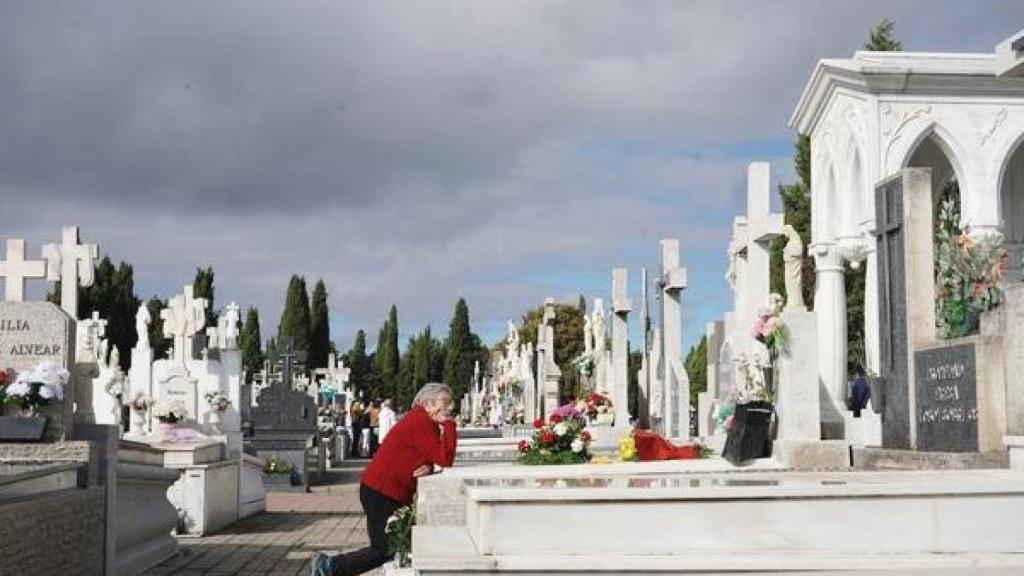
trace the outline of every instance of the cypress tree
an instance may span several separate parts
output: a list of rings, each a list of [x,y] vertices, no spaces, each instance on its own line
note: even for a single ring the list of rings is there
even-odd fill
[[[407,343],[406,350],[401,354],[399,371],[397,379],[396,393],[394,399],[394,403],[398,410],[402,411],[406,410],[411,406],[411,402],[415,392],[415,387],[413,375],[415,350],[419,345],[416,337],[412,337]]]
[[[249,307],[239,336],[239,346],[241,350],[243,367],[245,371],[246,382],[252,383],[252,376],[262,370],[263,364],[262,340],[260,330],[259,312],[253,307]]]
[[[311,316],[310,341],[308,352],[308,366],[312,368],[321,368],[327,366],[330,348],[329,315],[326,290],[323,280],[318,280],[313,292],[310,312]]]
[[[279,324],[276,341],[282,348],[287,345],[288,338],[293,338],[294,349],[309,351],[310,337],[310,319],[309,300],[304,278],[298,275],[293,275],[290,280],[285,304]]]
[[[392,395],[397,392],[400,363],[400,352],[398,342],[399,327],[398,327],[397,306],[393,304],[390,309],[387,325],[387,331],[384,346],[385,354],[382,366],[381,378],[383,383],[382,387]]]
[[[159,312],[167,306],[167,302],[154,296],[145,303],[151,319],[149,327],[149,338],[150,344],[153,350],[153,356],[154,360],[167,358],[172,342],[169,338],[165,338],[163,334],[163,322]]]
[[[356,394],[361,396],[366,390],[367,378],[369,370],[369,360],[366,354],[366,340],[364,331],[361,328],[357,333],[353,347],[347,352],[347,364],[350,370],[350,381]]]
[[[874,51],[902,51],[902,44],[893,36],[893,31],[895,26],[895,22],[889,19],[884,19],[870,31],[868,42],[864,44],[865,50]]]
[[[390,324],[386,319],[384,324],[381,328],[379,332],[377,344],[374,354],[374,363],[375,373],[378,379],[377,386],[371,387],[372,392],[386,397],[392,397],[394,391],[388,388],[384,375],[388,363],[387,356],[388,355],[387,344],[390,332]]]
[[[137,336],[135,332],[135,316],[142,301],[134,293],[133,267],[124,261],[115,267],[109,257],[104,257],[94,267],[94,283],[88,288],[78,287],[78,320],[90,318],[93,311],[98,312],[101,319],[107,320],[106,338],[110,344],[110,350],[116,347],[120,350],[121,366],[126,370],[130,368],[131,356],[130,352],[137,342]],[[47,301],[60,305],[60,282],[56,282],[53,291],[46,295]]]
[[[413,375],[414,393],[419,391],[427,382],[431,381],[432,355],[434,351],[434,341],[431,334],[431,329],[429,325],[417,339],[414,350],[413,367]]]
[[[206,321],[203,329],[217,325],[217,317],[214,299],[215,295],[214,284],[214,272],[211,265],[205,269],[201,268],[197,268],[193,283],[193,294],[195,298],[203,298],[207,300],[206,313]]]
[[[697,397],[700,392],[704,392],[707,388],[707,339],[705,334],[696,346],[692,346],[688,352],[685,359],[685,367],[690,383],[690,405],[697,406]]]
[[[468,389],[472,380],[474,351],[470,328],[468,307],[464,299],[460,298],[456,306],[450,325],[446,345],[444,377],[444,382],[452,389],[454,406],[457,411],[461,399]]]

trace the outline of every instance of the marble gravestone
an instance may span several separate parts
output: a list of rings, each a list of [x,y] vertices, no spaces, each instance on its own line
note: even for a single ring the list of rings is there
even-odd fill
[[[283,382],[279,382],[261,390],[256,400],[257,404],[251,410],[253,436],[246,439],[246,444],[256,451],[257,456],[262,459],[272,456],[281,457],[291,462],[302,484],[308,485],[308,475],[305,456],[307,450],[312,444],[312,439],[317,431],[317,413],[315,400],[306,393],[295,389]]]
[[[48,302],[0,302],[0,369],[13,369],[18,372],[31,369],[45,361],[51,361],[61,368],[71,371],[74,365],[76,322],[58,306]],[[45,440],[62,440],[70,436],[73,418],[74,381],[70,378],[64,390],[65,402],[44,407],[41,412],[50,418],[43,436]]]
[[[915,352],[915,384],[917,439],[916,448],[920,450],[950,452],[976,452],[979,448],[976,354],[974,343],[966,343],[958,345]]]

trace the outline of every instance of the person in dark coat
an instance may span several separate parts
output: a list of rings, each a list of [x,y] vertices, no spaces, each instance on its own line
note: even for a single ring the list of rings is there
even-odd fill
[[[852,386],[851,393],[851,408],[855,418],[861,418],[861,410],[865,409],[870,398],[870,388],[867,380],[863,373],[859,373]]]
[[[381,566],[389,560],[386,527],[388,519],[400,508],[411,504],[415,495],[418,478],[433,473],[435,466],[450,467],[454,462],[457,437],[455,421],[451,418],[452,396],[449,387],[438,383],[427,383],[416,395],[413,408],[398,421],[381,444],[378,452],[361,475],[360,500],[365,514],[370,546],[345,554],[317,552],[311,565],[311,576],[355,576]]]

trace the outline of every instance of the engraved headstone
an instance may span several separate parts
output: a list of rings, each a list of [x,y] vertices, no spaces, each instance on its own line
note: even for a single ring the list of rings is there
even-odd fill
[[[976,349],[973,342],[961,345],[925,350],[915,352],[915,385],[917,436],[917,449],[927,451],[958,452],[974,452],[979,450],[979,419],[977,395]]]
[[[187,412],[185,421],[196,421],[199,416],[198,379],[189,372],[184,364],[170,363],[165,370],[159,377],[156,383],[156,399],[179,400],[183,402]]]
[[[75,321],[56,305],[46,302],[0,302],[0,370],[11,368],[18,372],[31,369],[44,361],[50,361],[62,368],[70,371],[74,364]],[[42,413],[50,418],[44,438],[50,440],[60,440],[70,435],[73,415],[74,381],[69,381],[64,390],[65,402],[44,407]]]

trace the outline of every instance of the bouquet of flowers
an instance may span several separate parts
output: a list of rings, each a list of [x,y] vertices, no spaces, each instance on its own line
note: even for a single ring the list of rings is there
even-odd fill
[[[606,396],[596,392],[588,394],[585,398],[576,401],[575,406],[576,410],[583,414],[589,419],[597,424],[606,425],[610,425],[614,419],[614,412],[611,400]]]
[[[187,415],[187,411],[184,403],[180,400],[171,400],[165,399],[156,402],[153,406],[153,414],[160,422],[174,424],[184,419]]]
[[[586,378],[588,378],[592,375],[595,364],[595,359],[593,353],[588,354],[586,353],[582,353],[571,361],[577,373]]]
[[[292,464],[286,459],[276,456],[270,456],[265,460],[263,468],[264,473],[271,474],[290,474],[292,470]]]
[[[416,523],[416,507],[414,498],[413,504],[399,508],[388,518],[385,529],[388,536],[388,553],[392,556],[397,567],[406,567],[411,565],[410,555],[411,551],[412,528]]]
[[[566,404],[556,410],[551,414],[547,423],[540,419],[535,420],[533,424],[535,429],[531,441],[524,440],[520,441],[518,462],[527,465],[574,464],[586,462],[589,458],[588,448],[592,438],[590,432],[584,429],[586,422],[583,414],[577,410],[575,404]]]
[[[743,403],[755,401],[761,401],[774,402],[774,390],[766,377],[766,370],[770,370],[772,366],[770,360],[763,357],[763,352],[759,354],[755,352],[741,352],[736,358],[737,375],[739,379],[738,385],[733,391],[731,395],[735,403]]]
[[[8,382],[14,376],[13,381],[3,389],[3,404],[15,404],[30,414],[35,414],[40,407],[56,402],[64,402],[64,389],[70,378],[69,372],[50,361],[43,361],[33,368],[14,375],[13,371],[7,371],[3,373],[3,382]]]
[[[976,240],[971,237],[969,227],[961,231],[959,226],[960,212],[952,199],[947,199],[940,205],[935,243],[936,318],[939,336],[943,338],[954,338],[977,333],[981,314],[1000,305],[1004,299],[1003,280],[1009,255],[1003,244],[1003,238],[997,234]]]
[[[209,406],[214,410],[218,412],[224,412],[231,406],[231,399],[221,391],[214,391],[205,393],[205,398]]]
[[[140,391],[129,404],[130,408],[134,411],[139,412],[146,412],[153,404],[153,400],[147,395],[141,392]]]
[[[760,310],[752,330],[752,336],[767,347],[772,357],[777,357],[781,353],[786,352],[788,343],[788,332],[780,317],[784,302],[783,298],[778,293],[772,293],[768,299],[767,308]]]

